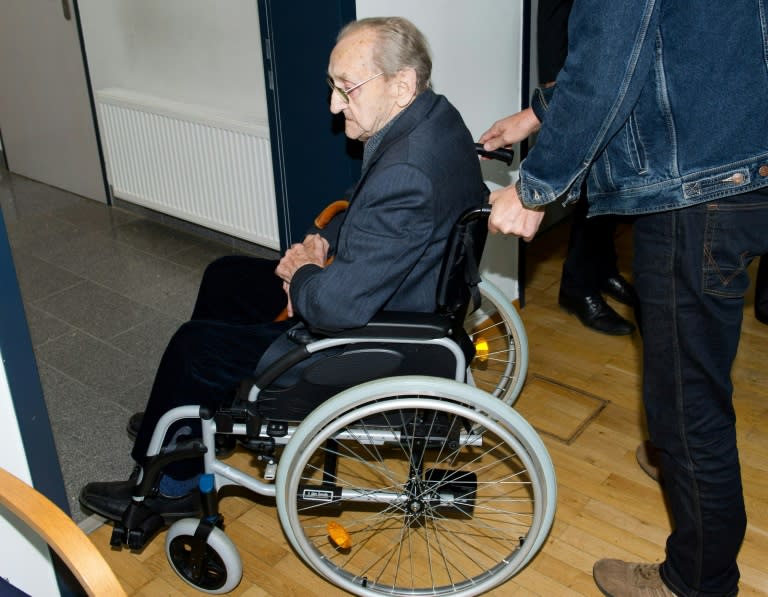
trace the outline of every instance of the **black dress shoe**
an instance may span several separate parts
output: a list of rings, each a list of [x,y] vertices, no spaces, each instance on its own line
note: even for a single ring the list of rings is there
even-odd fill
[[[215,436],[216,454],[217,458],[225,458],[233,453],[237,445],[236,438],[230,435],[222,435],[218,434]],[[137,435],[143,420],[144,412],[136,412],[129,419],[126,430],[129,437],[135,441]]]
[[[113,482],[96,482],[85,485],[80,492],[79,500],[82,507],[113,521],[120,521],[123,513],[129,505],[136,484],[134,480]]]
[[[620,316],[617,312],[606,303],[602,296],[598,294],[579,297],[572,297],[560,292],[558,301],[560,306],[569,313],[576,315],[585,326],[602,333],[610,335],[630,335],[635,329],[634,324]]]
[[[603,281],[600,290],[605,294],[624,304],[635,307],[637,303],[637,295],[633,286],[624,278],[619,273],[614,276],[610,277]]]
[[[133,413],[129,419],[126,430],[129,437],[133,440],[135,440],[140,428],[141,424],[143,420],[144,412]]]
[[[133,492],[136,486],[136,478],[125,481],[88,483],[81,491],[79,498],[80,504],[86,509],[115,522],[120,522],[132,499]],[[202,506],[199,491],[195,490],[181,497],[171,497],[160,494],[146,497],[143,503],[153,512],[162,516],[165,524],[169,524],[178,519],[190,517],[199,517],[202,513]]]

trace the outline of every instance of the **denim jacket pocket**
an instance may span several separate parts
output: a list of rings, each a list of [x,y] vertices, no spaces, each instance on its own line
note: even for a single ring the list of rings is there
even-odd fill
[[[640,137],[639,131],[634,113],[632,113],[629,118],[625,127],[625,138],[628,160],[632,167],[636,170],[638,174],[643,174],[647,172],[648,166],[646,158],[644,146]]]
[[[624,125],[616,134],[612,141],[600,155],[596,161],[592,173],[592,180],[600,190],[611,190],[617,187],[619,181],[635,178],[647,174],[648,170],[647,157],[644,144],[640,136],[635,116],[632,114]]]

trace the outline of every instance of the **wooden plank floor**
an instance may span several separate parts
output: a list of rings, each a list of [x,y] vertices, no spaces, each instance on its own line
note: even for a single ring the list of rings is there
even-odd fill
[[[634,452],[644,435],[640,391],[639,337],[610,337],[591,332],[557,307],[558,285],[568,226],[557,226],[529,246],[527,303],[521,313],[530,341],[530,375],[516,407],[539,430],[555,464],[559,486],[558,509],[551,535],[533,562],[516,577],[490,594],[504,597],[545,596],[600,596],[590,574],[594,561],[605,556],[640,561],[661,561],[670,523],[660,488],[636,466]],[[738,429],[749,524],[739,561],[742,573],[741,597],[768,596],[768,366],[768,328],[753,319],[751,294],[746,306],[741,346],[733,375]],[[330,597],[346,594],[319,578],[292,553],[278,524],[275,509],[268,499],[256,503],[243,497],[228,497],[221,501],[228,533],[241,550],[245,572],[242,583],[230,594],[244,597],[306,595]],[[113,567],[130,596],[199,595],[175,576],[165,559],[161,534],[141,554],[109,550],[110,527],[104,526],[90,535]],[[631,230],[622,227],[617,242],[622,272],[630,272]],[[631,316],[623,306],[615,305],[624,315]]]

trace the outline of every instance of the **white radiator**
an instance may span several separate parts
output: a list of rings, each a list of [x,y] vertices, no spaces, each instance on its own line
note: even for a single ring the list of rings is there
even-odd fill
[[[274,249],[280,248],[268,124],[244,122],[205,107],[180,103],[116,88],[96,91],[100,127],[105,146],[108,174],[114,196],[122,199]]]

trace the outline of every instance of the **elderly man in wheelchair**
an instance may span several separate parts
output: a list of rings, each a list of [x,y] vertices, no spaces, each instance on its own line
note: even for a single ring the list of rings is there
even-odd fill
[[[472,139],[456,109],[430,89],[431,61],[423,35],[404,18],[379,18],[353,22],[341,31],[329,61],[330,111],[344,116],[346,136],[365,143],[361,178],[338,214],[323,212],[303,243],[292,246],[278,263],[247,257],[228,257],[210,264],[203,278],[192,318],[177,331],[164,353],[145,412],[133,416],[129,425],[137,434],[132,455],[138,466],[127,481],[87,484],[80,494],[81,505],[115,522],[111,544],[140,550],[160,528],[173,523],[166,540],[167,557],[183,579],[203,591],[220,594],[235,587],[242,573],[236,550],[223,532],[217,505],[218,489],[236,484],[274,498],[289,542],[315,570],[343,588],[358,594],[396,593],[430,587],[430,594],[476,594],[508,578],[538,550],[551,524],[555,491],[551,463],[536,433],[499,397],[513,400],[519,390],[522,353],[505,359],[491,395],[464,383],[476,349],[463,327],[468,306],[480,304],[478,265],[486,235],[485,189]],[[254,454],[261,480],[224,462],[235,442]],[[486,293],[508,327],[510,318],[493,291]]]

